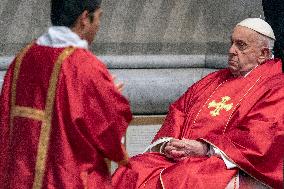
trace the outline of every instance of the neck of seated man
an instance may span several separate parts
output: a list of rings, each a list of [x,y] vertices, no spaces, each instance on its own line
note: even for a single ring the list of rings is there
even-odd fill
[[[232,72],[232,73],[235,78],[238,77],[244,77],[248,76],[251,72],[252,71],[259,66],[257,64],[256,66],[249,69],[250,70],[236,72]]]

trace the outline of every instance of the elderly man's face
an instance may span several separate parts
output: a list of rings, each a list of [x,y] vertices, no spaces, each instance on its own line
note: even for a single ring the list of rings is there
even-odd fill
[[[254,67],[258,65],[258,59],[261,53],[261,49],[259,45],[258,36],[257,32],[254,31],[245,27],[240,26],[236,26],[234,29],[231,39],[231,46],[229,50],[229,61],[228,59],[229,68],[233,75],[237,76],[242,75],[244,75],[254,68]]]

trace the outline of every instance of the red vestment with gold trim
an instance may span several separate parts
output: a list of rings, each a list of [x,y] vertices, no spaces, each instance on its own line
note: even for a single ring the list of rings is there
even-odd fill
[[[125,151],[121,143],[121,138],[125,133],[132,116],[128,102],[115,87],[110,74],[104,65],[90,51],[80,48],[64,48],[54,48],[33,44],[23,56],[21,60],[17,57],[10,66],[5,77],[0,100],[0,188],[69,188],[111,188],[110,174],[106,163],[105,158],[118,162],[126,159]]]
[[[278,60],[271,60],[254,69],[248,76],[235,78],[231,74],[227,69],[218,71],[209,75],[190,87],[188,91],[174,103],[170,106],[170,110],[162,127],[156,135],[153,142],[164,137],[172,137],[180,139],[184,138],[205,141],[218,148],[226,154],[227,158],[236,164],[237,168],[228,169],[222,159],[214,156],[208,157],[191,157],[179,162],[174,162],[157,152],[149,152],[135,156],[130,159],[131,168],[120,167],[115,173],[113,177],[113,183],[116,188],[129,188],[130,184],[133,188],[159,188],[174,189],[197,188],[225,188],[240,169],[252,177],[265,184],[274,188],[282,188],[283,184],[284,127],[284,77],[281,73],[281,62]],[[131,174],[135,170],[137,174]]]

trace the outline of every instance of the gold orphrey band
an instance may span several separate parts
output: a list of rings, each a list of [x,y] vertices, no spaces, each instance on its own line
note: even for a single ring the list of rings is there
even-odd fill
[[[23,117],[37,120],[42,122],[40,134],[39,139],[37,155],[36,160],[34,181],[33,184],[33,189],[39,189],[42,187],[46,161],[47,154],[49,142],[51,128],[52,116],[55,98],[56,88],[61,67],[64,60],[74,52],[75,48],[73,47],[66,47],[63,51],[59,56],[56,61],[50,78],[46,101],[45,110],[41,110],[35,109],[28,107],[16,106],[16,94],[17,82],[19,75],[21,65],[23,58],[27,52],[33,44],[33,43],[23,49],[19,55],[17,56],[14,70],[13,74],[13,78],[11,92],[12,93],[11,100],[10,128],[10,140],[12,139],[13,129],[13,121],[14,117]]]

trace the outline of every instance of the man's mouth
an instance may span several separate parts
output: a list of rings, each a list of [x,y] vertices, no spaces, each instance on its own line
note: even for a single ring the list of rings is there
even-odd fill
[[[230,66],[236,66],[238,64],[237,61],[231,60],[229,60],[228,63]]]

